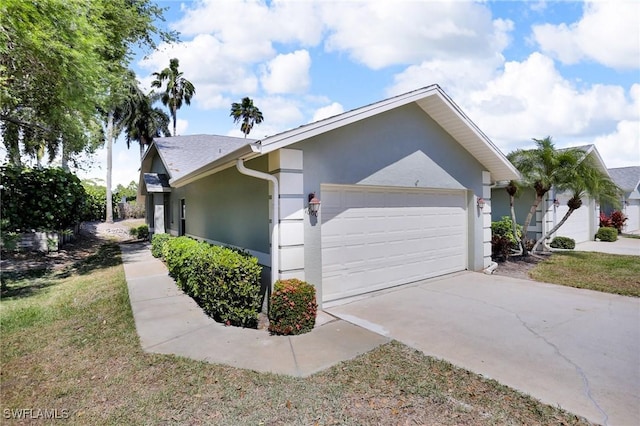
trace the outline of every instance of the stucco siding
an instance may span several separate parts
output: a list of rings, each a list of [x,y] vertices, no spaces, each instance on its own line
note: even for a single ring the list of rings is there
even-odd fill
[[[268,182],[240,174],[235,167],[204,178],[183,187],[186,206],[186,231],[188,235],[265,253],[270,252],[269,233],[269,205]],[[246,167],[262,171],[267,170],[267,157],[261,157],[247,162]],[[175,202],[179,208],[179,199],[175,197]],[[179,214],[179,210],[174,212]]]

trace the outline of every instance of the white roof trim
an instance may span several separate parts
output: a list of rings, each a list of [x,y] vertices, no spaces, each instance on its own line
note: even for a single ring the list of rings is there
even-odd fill
[[[284,148],[290,145],[399,107],[414,102],[421,108],[489,171],[494,182],[498,181],[519,180],[521,176],[517,170],[504,155],[490,140],[461,110],[444,92],[438,85],[433,85],[390,98],[325,119],[295,128],[266,138],[253,144],[248,144],[176,180],[169,180],[172,186],[179,187],[204,177],[218,172],[234,165],[237,159],[248,159]]]
[[[491,173],[493,181],[520,179],[520,174],[504,155],[489,139],[460,109],[442,90],[438,85],[432,85],[335,116],[268,137],[261,141],[262,153],[267,153],[373,116],[399,107],[414,102],[418,105],[487,169]]]

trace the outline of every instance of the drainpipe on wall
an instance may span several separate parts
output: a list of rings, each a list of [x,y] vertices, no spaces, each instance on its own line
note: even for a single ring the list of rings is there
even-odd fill
[[[272,215],[271,248],[271,287],[278,280],[279,260],[279,184],[277,178],[270,174],[251,169],[246,168],[242,159],[238,159],[236,162],[236,166],[239,172],[242,174],[261,179],[270,181],[273,185],[273,208]]]

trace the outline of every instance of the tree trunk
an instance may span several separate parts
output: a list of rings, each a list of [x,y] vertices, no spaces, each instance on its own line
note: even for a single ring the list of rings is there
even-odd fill
[[[108,114],[106,135],[107,139],[107,166],[106,189],[106,222],[113,223],[112,189],[111,190],[112,182],[112,153],[114,132],[113,113],[111,110]]]
[[[177,136],[176,131],[177,113],[177,110],[174,105],[174,107],[172,107],[173,125],[173,135],[174,137]]]
[[[540,244],[541,244],[546,240],[550,238],[552,234],[553,234],[565,223],[570,216],[575,210],[570,207],[566,214],[564,216],[559,223],[554,226],[551,230],[547,232],[547,234],[542,236],[535,244],[532,249],[533,252],[535,252]]]
[[[529,253],[526,247],[526,243],[528,239],[528,229],[531,221],[539,205],[542,201],[542,195],[536,195],[536,199],[532,205],[523,225],[523,235],[521,240],[522,254],[526,257]]]
[[[512,222],[512,231],[519,248],[518,252],[512,253],[515,255],[522,255],[523,253],[522,243],[521,238],[518,237],[517,228],[516,216],[515,212],[514,203],[515,198],[514,195],[510,195],[510,211]]]

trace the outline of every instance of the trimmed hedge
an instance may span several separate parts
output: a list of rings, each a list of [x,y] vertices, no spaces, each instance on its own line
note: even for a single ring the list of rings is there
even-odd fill
[[[618,236],[618,232],[616,228],[606,227],[601,227],[598,231],[595,236],[596,239],[607,242],[612,242],[616,241]]]
[[[550,247],[554,248],[565,249],[575,249],[575,240],[568,237],[558,236],[553,239],[554,240],[550,243]]]
[[[314,328],[317,311],[316,295],[314,286],[294,278],[289,280],[277,281],[274,286],[274,292],[271,296],[270,301],[269,322],[269,331],[274,334],[287,335],[293,335],[305,333],[310,331]]]
[[[185,237],[168,238],[162,246],[162,254],[170,274],[175,279],[178,286],[201,306],[205,312],[217,321],[229,325],[256,328],[258,324],[258,315],[261,307],[260,288],[261,267],[257,262],[257,258],[243,254],[225,247],[214,246]]]
[[[137,227],[130,228],[129,232],[131,236],[132,236],[137,239],[141,239],[146,240],[149,238],[149,230],[148,225],[144,224]]]
[[[154,234],[152,238],[151,245],[151,252],[153,256],[157,258],[161,258],[164,245],[168,240],[173,237],[169,234],[164,233],[160,234]]]

